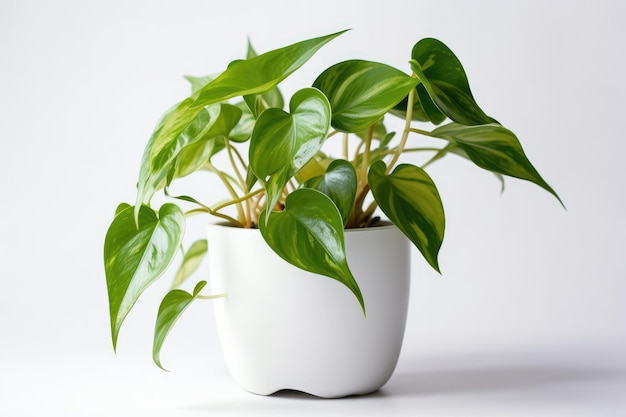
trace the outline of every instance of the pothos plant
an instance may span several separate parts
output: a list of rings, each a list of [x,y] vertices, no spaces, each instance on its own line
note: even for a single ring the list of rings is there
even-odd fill
[[[199,239],[185,251],[181,250],[186,216],[205,212],[235,227],[258,228],[270,248],[281,257],[299,268],[338,280],[354,294],[365,314],[366,303],[346,261],[343,229],[376,226],[378,209],[405,234],[433,268],[439,272],[438,253],[444,237],[445,213],[437,187],[423,168],[449,154],[460,156],[500,177],[509,176],[531,181],[559,198],[528,160],[516,136],[481,109],[473,98],[463,67],[451,50],[439,40],[428,38],[417,41],[412,50],[407,73],[382,63],[352,59],[328,67],[310,85],[294,93],[285,107],[278,84],[304,64],[319,49],[344,31],[296,43],[258,56],[250,46],[246,59],[233,61],[220,75],[203,77],[187,77],[192,86],[192,94],[165,113],[145,147],[140,169],[135,206],[120,204],[105,237],[104,255],[113,345],[116,350],[120,327],[142,292],[164,273],[180,250],[184,253],[171,291],[166,294],[157,312],[152,358],[159,367],[162,343],[180,314],[196,298],[211,298],[200,293],[207,282],[201,280],[190,293],[179,288],[199,264],[211,242]],[[198,171],[208,171],[216,175],[230,197],[225,201],[205,202],[190,196],[172,196],[169,189],[173,181]],[[404,153],[431,152],[431,157],[421,166],[399,162]],[[389,133],[384,124],[387,114],[405,120],[400,134]],[[323,153],[323,144],[337,141],[340,157]],[[150,204],[156,192],[170,199],[158,209]],[[437,139],[441,146],[420,146],[419,135]]]

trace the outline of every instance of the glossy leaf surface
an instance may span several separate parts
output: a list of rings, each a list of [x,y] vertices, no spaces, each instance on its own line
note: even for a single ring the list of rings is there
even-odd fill
[[[445,227],[445,216],[440,196],[434,183],[428,174],[421,168],[407,164],[398,165],[390,175],[386,175],[386,164],[381,160],[371,166],[368,175],[368,180],[374,198],[383,212],[414,244],[433,268],[439,272],[438,255],[443,240]]]
[[[186,281],[186,279],[196,271],[207,253],[208,247],[207,240],[205,239],[194,242],[184,254],[182,262],[175,276],[172,286],[174,288],[179,286]]]
[[[145,148],[142,159],[138,183],[137,202],[136,211],[143,204],[148,204],[154,192],[162,186],[175,161],[179,154],[184,148],[201,140],[209,131],[219,116],[221,107],[217,105],[200,110],[190,124],[184,127],[179,135],[174,137],[163,136],[161,133],[164,128],[168,115],[158,126]]]
[[[381,63],[359,60],[349,60],[332,66],[323,72],[315,81],[313,86],[321,90],[329,99],[332,110],[332,126],[338,130],[346,132],[358,132],[367,128],[381,119],[383,115],[401,101],[419,81],[394,68]]]
[[[278,108],[269,109],[262,113],[256,124],[251,137],[249,153],[250,168],[263,184],[267,192],[268,210],[272,209],[278,200],[288,180],[312,158],[320,149],[326,138],[330,122],[330,107],[326,98],[319,90],[312,88],[306,88],[297,92],[290,101],[290,114]]]
[[[145,152],[138,184],[137,207],[148,202],[159,183],[158,178],[164,179],[166,174],[153,168],[150,162],[165,147],[175,144],[193,133],[188,131],[197,129],[198,119],[206,106],[224,101],[232,97],[263,93],[269,90],[299,68],[323,46],[345,31],[299,42],[279,49],[268,52],[250,59],[233,62],[224,72],[167,112],[155,131],[148,145],[150,150]]]
[[[303,186],[307,188],[311,188],[320,191],[329,197],[340,211],[343,221],[344,226],[348,221],[355,199],[357,188],[357,178],[355,170],[351,163],[345,160],[334,160],[328,167],[326,171],[323,175],[315,177],[305,182]]]
[[[351,273],[346,260],[342,218],[334,203],[324,194],[316,190],[304,188],[293,192],[287,196],[285,210],[281,212],[271,212],[269,218],[265,221],[266,212],[261,213],[260,230],[268,245],[283,259],[301,269],[333,278],[347,286],[357,299],[365,313],[365,308],[363,298],[357,283]]]
[[[190,305],[192,301],[196,299],[200,292],[206,285],[206,281],[200,281],[195,287],[191,294],[185,291],[178,289],[173,290],[167,293],[163,299],[160,305],[155,326],[153,345],[153,360],[157,366],[164,370],[160,360],[160,352],[165,339],[174,325],[186,308]]]
[[[119,210],[108,230],[105,239],[104,252],[105,270],[109,300],[111,326],[113,345],[115,350],[120,328],[125,318],[142,292],[164,272],[174,257],[182,239],[185,223],[184,215],[175,204],[166,204],[161,207],[158,218],[152,209],[142,206],[138,212],[138,228],[136,225],[133,206],[121,205]]]
[[[461,63],[451,50],[444,44],[438,40],[430,38],[425,38],[416,43],[412,51],[411,68],[424,87],[428,94],[439,110],[453,121],[467,125],[475,125],[492,123],[496,121],[486,115],[476,102],[471,92],[468,80]],[[419,97],[426,113],[431,121],[434,109],[428,109],[428,103],[421,93]]]
[[[174,169],[173,176],[169,173],[167,183],[169,184],[173,178],[181,178],[194,172],[204,166],[214,154],[221,150],[225,147],[224,141],[229,137],[232,130],[238,123],[242,115],[242,111],[238,107],[228,104],[223,103],[219,105],[220,111],[209,129],[203,135],[193,142],[183,147],[177,156],[175,163],[170,166],[170,173]]]
[[[480,167],[496,173],[530,181],[538,185],[552,194],[562,203],[555,191],[546,183],[528,159],[519,141],[513,132],[497,124],[474,126],[464,126],[456,123],[452,123],[436,129],[431,133],[435,136],[450,140],[455,143],[466,153],[467,157]]]
[[[226,70],[194,95],[191,107],[203,107],[209,104],[223,101],[233,97],[264,93],[273,88],[284,79],[300,67],[309,59],[323,46],[331,40],[345,32],[341,31],[336,33],[303,41],[244,60],[240,60],[230,64]]]

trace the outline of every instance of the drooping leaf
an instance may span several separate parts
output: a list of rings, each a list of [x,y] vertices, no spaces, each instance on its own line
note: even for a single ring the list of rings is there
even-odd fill
[[[328,98],[331,104],[332,112],[332,126],[338,130],[345,132],[358,132],[367,128],[381,119],[383,115],[401,101],[419,81],[394,68],[384,64],[369,61],[357,60],[349,60],[334,65],[327,69],[314,81],[313,86],[321,90]]]
[[[172,290],[166,294],[161,303],[159,308],[155,327],[153,343],[153,360],[158,367],[164,370],[160,360],[160,352],[165,339],[185,309],[190,305],[192,301],[196,299],[200,292],[206,285],[206,281],[200,281],[195,287],[191,294],[179,289]]]
[[[411,68],[424,87],[430,98],[441,112],[457,123],[468,125],[475,125],[492,123],[497,122],[483,112],[475,100],[471,92],[468,80],[461,63],[451,50],[444,44],[438,40],[430,38],[425,38],[416,43],[412,51]],[[436,114],[434,109],[429,109],[429,102],[423,94],[419,94],[419,98],[426,113],[430,120]]]
[[[421,168],[407,164],[398,165],[390,175],[386,175],[386,164],[381,160],[371,166],[368,175],[368,181],[374,198],[383,212],[414,244],[433,268],[439,272],[438,255],[443,240],[445,227],[445,216],[440,196],[434,183],[428,174]]]
[[[541,187],[556,197],[563,206],[562,201],[553,189],[544,180],[528,159],[519,141],[513,132],[497,124],[470,126],[465,126],[455,123],[449,123],[430,132],[434,136],[449,140],[458,145],[476,165],[492,172],[530,181]]]
[[[197,270],[207,252],[208,248],[207,239],[202,239],[193,243],[184,254],[182,262],[176,274],[171,288],[179,287],[190,276]]]
[[[320,191],[329,197],[334,203],[340,211],[343,221],[344,226],[347,224],[355,199],[357,188],[357,178],[355,170],[351,163],[345,160],[334,160],[328,167],[326,171],[323,175],[315,177],[305,182],[303,186],[307,188],[311,188]]]
[[[260,230],[268,245],[282,258],[293,265],[307,271],[323,275],[337,280],[347,286],[356,297],[365,313],[365,305],[360,289],[349,268],[346,260],[342,218],[334,203],[324,194],[316,190],[304,188],[293,192],[287,196],[285,210],[281,212],[271,212],[268,219],[265,219],[267,212],[262,212],[260,220]]]
[[[446,146],[448,152],[454,154],[463,158],[467,160],[471,161],[471,159],[465,151],[456,144],[451,142],[450,144]],[[499,173],[491,171],[492,173],[500,183],[501,187],[500,191],[502,194],[505,190],[505,179],[503,175]]]
[[[137,201],[135,216],[137,216],[139,208],[144,204],[148,204],[155,191],[159,189],[164,183],[168,174],[172,169],[178,155],[185,147],[201,140],[209,131],[215,123],[220,113],[221,105],[215,105],[199,111],[191,122],[181,130],[180,134],[174,137],[160,135],[165,126],[166,120],[159,125],[147,144],[143,154],[138,182]]]
[[[174,257],[182,239],[185,223],[184,215],[176,205],[168,203],[162,206],[157,217],[154,211],[143,205],[139,211],[137,227],[135,220],[133,207],[128,205],[116,215],[106,234],[104,248],[105,271],[108,291],[113,347],[116,348],[119,331],[125,318],[142,292],[164,272]]]
[[[170,166],[173,171],[173,175],[168,175],[168,185],[175,178],[181,178],[194,172],[204,166],[214,154],[225,148],[225,141],[229,137],[232,130],[238,123],[242,115],[242,111],[238,107],[225,103],[221,103],[219,113],[209,130],[190,144],[183,147],[177,156],[175,163]]]
[[[319,90],[312,88],[306,88],[296,92],[290,101],[290,113],[275,108],[269,109],[262,113],[255,126],[251,138],[249,152],[250,167],[266,189],[268,210],[272,210],[279,198],[288,180],[310,160],[320,149],[326,138],[330,122],[330,107],[327,99]]]

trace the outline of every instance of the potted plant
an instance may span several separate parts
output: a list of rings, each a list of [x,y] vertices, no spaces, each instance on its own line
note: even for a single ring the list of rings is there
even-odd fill
[[[450,49],[437,39],[423,39],[414,44],[409,62],[410,74],[381,63],[352,59],[330,66],[309,85],[293,93],[286,107],[278,85],[326,44],[344,31],[296,43],[258,56],[250,46],[246,59],[233,61],[220,75],[189,78],[193,93],[165,113],[148,142],[141,163],[135,205],[120,204],[105,237],[104,255],[114,350],[123,321],[145,289],[165,273],[182,246],[186,216],[203,213],[216,217],[221,224],[210,226],[209,239],[194,242],[183,254],[173,285],[158,308],[152,357],[159,367],[162,343],[179,316],[195,298],[214,298],[222,347],[232,374],[248,390],[265,395],[286,387],[328,397],[370,392],[385,384],[396,364],[402,340],[408,300],[408,246],[410,241],[435,270],[439,271],[438,254],[444,236],[445,214],[437,188],[423,168],[452,153],[498,175],[529,180],[559,198],[528,160],[516,136],[483,111],[474,100],[462,65]],[[171,195],[172,182],[200,170],[214,173],[231,197],[225,201],[205,202],[199,197]],[[202,293],[207,281],[201,280],[190,292],[180,289],[208,251],[213,296]],[[404,154],[432,153],[422,166],[399,162]],[[404,119],[402,130],[397,134],[387,131],[384,117]],[[150,205],[156,192],[171,200],[157,208]],[[328,144],[340,150],[338,157],[325,151]],[[423,136],[431,138],[428,146],[421,145]],[[335,279],[311,278],[311,274]],[[369,372],[364,364],[378,368]],[[435,139],[441,146],[429,145]]]

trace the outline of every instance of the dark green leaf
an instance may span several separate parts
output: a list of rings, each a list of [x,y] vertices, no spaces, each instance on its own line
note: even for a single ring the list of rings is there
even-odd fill
[[[446,115],[442,113],[433,102],[425,89],[423,84],[419,84],[416,88],[416,93],[414,96],[414,104],[411,119],[415,121],[429,122],[429,121],[436,125],[438,125],[446,119]],[[390,112],[395,115],[404,119],[406,118],[407,112],[408,98],[404,98],[401,102],[396,105]]]
[[[359,60],[351,60],[339,63],[325,70],[315,81],[313,86],[321,90],[328,98],[331,104],[332,112],[332,126],[338,130],[346,132],[358,132],[367,128],[381,119],[383,115],[401,101],[419,81],[394,68],[381,63]]]
[[[545,189],[553,195],[563,204],[556,193],[543,179],[528,159],[519,141],[513,132],[497,124],[473,126],[465,126],[455,123],[451,123],[434,130],[431,135],[449,140],[458,145],[476,165],[493,172],[530,181]]]
[[[475,125],[492,123],[496,121],[485,114],[473,98],[465,72],[459,60],[447,46],[436,39],[426,38],[416,43],[412,51],[411,67],[417,77],[421,82],[429,96],[440,111],[452,120],[465,125]],[[424,94],[419,94],[419,99],[429,120],[444,120],[437,118],[436,110],[431,108]]]
[[[195,298],[196,299],[200,292],[206,285],[206,281],[201,281],[195,286],[192,295],[182,290],[176,289],[169,292],[163,299],[160,305],[155,326],[153,345],[153,360],[157,366],[164,370],[160,361],[160,352],[165,339],[180,316]]]
[[[158,218],[152,209],[142,206],[138,212],[138,228],[136,225],[133,206],[128,206],[116,215],[106,234],[104,249],[105,270],[109,300],[111,326],[113,345],[115,350],[120,328],[125,318],[142,292],[164,272],[172,260],[182,239],[185,222],[184,215],[175,204],[166,204],[161,207]]]
[[[333,278],[347,286],[356,297],[365,313],[364,301],[358,285],[348,267],[346,260],[342,218],[333,202],[324,194],[316,190],[303,188],[294,191],[287,197],[285,210],[281,212],[271,212],[268,220],[264,219],[266,212],[262,213],[260,221],[260,230],[267,243],[277,254],[288,262],[304,270]]]
[[[368,179],[374,199],[385,214],[414,244],[433,268],[439,272],[438,255],[444,236],[445,224],[445,216],[440,196],[434,183],[425,171],[415,166],[407,164],[398,165],[390,175],[386,175],[386,164],[381,160],[371,166],[368,175]]]
[[[307,188],[312,188],[322,192],[330,198],[335,204],[339,210],[342,216],[344,226],[347,224],[355,199],[357,188],[357,178],[355,170],[350,162],[343,160],[334,160],[328,167],[325,174],[311,179],[305,182],[303,186]]]
[[[326,98],[319,90],[312,88],[305,88],[295,93],[290,102],[290,113],[275,108],[269,109],[262,113],[255,126],[251,138],[249,152],[250,168],[263,184],[266,190],[268,210],[272,210],[281,195],[283,188],[291,177],[309,161],[318,152],[326,138],[330,121],[330,107]]]
[[[177,272],[172,285],[172,289],[178,287],[190,276],[195,272],[201,263],[208,249],[207,239],[202,239],[193,243],[184,255],[183,260]]]

